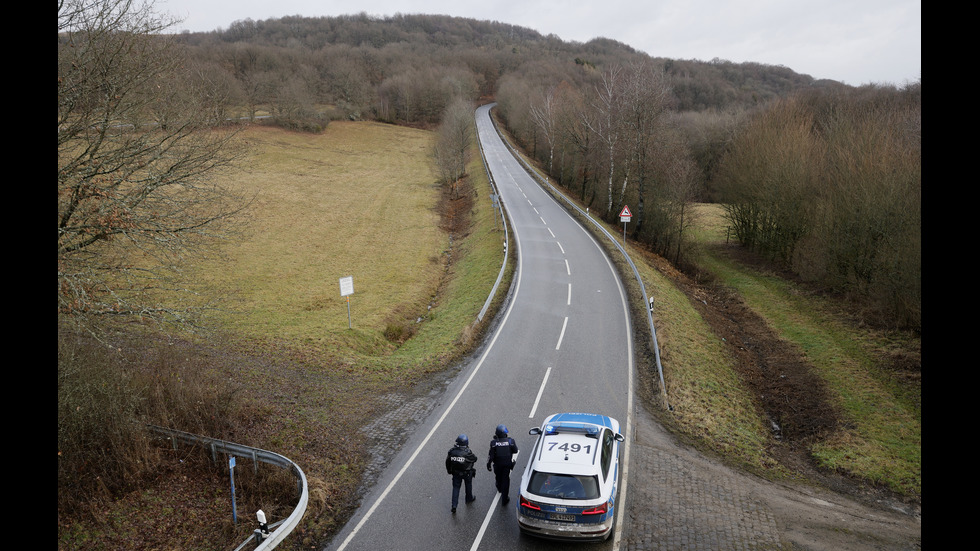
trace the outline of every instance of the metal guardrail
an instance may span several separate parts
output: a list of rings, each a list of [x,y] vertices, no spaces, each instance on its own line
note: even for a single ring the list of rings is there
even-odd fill
[[[504,256],[501,268],[496,280],[484,305],[477,317],[478,321],[482,321],[495,295],[499,285],[504,275],[508,260],[509,240],[508,226],[503,211],[502,199],[494,181],[493,176],[489,169],[482,142],[478,137],[477,142],[479,146],[481,156],[491,189],[497,198],[496,202],[498,207],[501,221],[504,231]],[[480,133],[477,129],[477,137]]]
[[[279,454],[261,449],[172,429],[151,425],[147,425],[150,430],[171,440],[175,450],[178,442],[203,447],[211,452],[212,460],[217,460],[217,453],[221,453],[251,458],[256,470],[259,461],[288,469],[296,476],[299,485],[300,497],[298,504],[287,518],[269,525],[273,530],[267,535],[263,536],[262,540],[254,550],[259,551],[271,550],[281,543],[300,522],[304,516],[309,498],[307,480],[302,470],[294,462]],[[237,549],[241,549],[254,537],[254,534]]]
[[[656,330],[652,318],[652,308],[643,282],[633,261],[623,246],[600,224],[561,191],[551,184],[548,178],[542,175],[521,156],[497,127],[495,122],[491,116],[491,121],[503,141],[530,174],[536,177],[538,181],[542,182],[550,188],[555,196],[559,197],[592,223],[599,230],[618,248],[632,269],[637,282],[640,288],[643,298],[649,326],[651,332],[655,357],[655,361],[666,407],[671,410],[668,399],[660,356],[659,346],[657,341]]]

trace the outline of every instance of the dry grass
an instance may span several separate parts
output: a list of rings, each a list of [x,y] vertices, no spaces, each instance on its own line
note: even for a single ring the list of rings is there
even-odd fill
[[[190,275],[202,284],[204,294],[228,293],[230,311],[211,320],[223,324],[228,331],[245,337],[270,337],[299,341],[326,351],[354,345],[363,352],[375,353],[386,348],[381,334],[392,315],[413,319],[426,312],[428,296],[434,294],[444,270],[448,235],[439,229],[439,189],[427,157],[431,138],[430,132],[376,124],[335,122],[319,135],[299,134],[272,128],[254,127],[244,135],[253,153],[244,172],[228,182],[255,197],[246,230],[240,240],[223,249],[224,258],[197,264]],[[355,292],[350,297],[350,326],[346,299],[340,296],[339,278],[352,276]]]

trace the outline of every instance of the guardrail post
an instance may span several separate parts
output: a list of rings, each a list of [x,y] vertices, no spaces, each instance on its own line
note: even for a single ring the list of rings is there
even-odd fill
[[[237,525],[237,516],[236,495],[234,479],[234,468],[236,464],[236,458],[230,455],[229,462],[230,481],[231,487],[232,507],[233,517],[233,524]]]

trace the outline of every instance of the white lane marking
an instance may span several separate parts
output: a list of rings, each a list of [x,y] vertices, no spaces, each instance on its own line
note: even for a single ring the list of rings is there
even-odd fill
[[[558,244],[559,248],[564,256],[565,252],[560,242],[555,242]],[[550,229],[549,230],[550,232]]]
[[[486,514],[485,518],[477,535],[469,551],[475,551],[477,550],[491,518],[496,510],[496,506],[501,495],[498,491],[493,499],[490,507]]]
[[[548,367],[540,387],[532,408],[529,415],[529,418],[533,418],[540,399],[542,395],[550,375],[551,367]]]
[[[562,327],[556,346],[556,350],[560,349],[560,347],[566,328],[568,319],[567,315],[564,319]]]
[[[568,288],[567,305],[571,306],[570,305],[571,297],[571,283],[568,284]]]
[[[567,275],[570,275],[570,267],[567,259],[565,259],[566,269]]]

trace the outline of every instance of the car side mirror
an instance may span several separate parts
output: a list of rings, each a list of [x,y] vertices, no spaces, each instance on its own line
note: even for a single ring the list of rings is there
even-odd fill
[[[614,437],[616,441],[622,442],[626,439],[625,438],[622,434],[618,433],[616,433],[615,437]]]
[[[529,435],[540,435],[542,432],[540,428],[536,427],[529,430]]]

